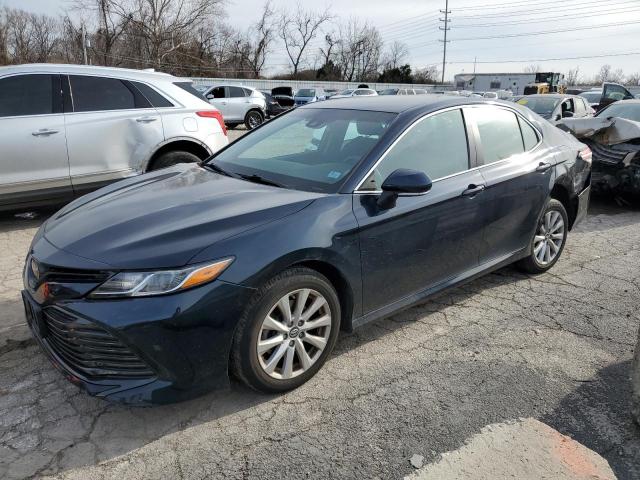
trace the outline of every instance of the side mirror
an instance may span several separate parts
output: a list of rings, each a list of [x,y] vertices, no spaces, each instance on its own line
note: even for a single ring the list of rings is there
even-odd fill
[[[397,169],[390,174],[382,184],[382,193],[377,202],[379,207],[383,209],[388,209],[393,207],[399,194],[420,194],[428,192],[432,186],[432,180],[424,173],[419,171],[408,169]]]
[[[215,98],[213,94],[207,94],[206,97],[207,99],[212,100]]]
[[[564,111],[562,114],[562,118],[570,118],[574,117],[574,113],[570,111]]]

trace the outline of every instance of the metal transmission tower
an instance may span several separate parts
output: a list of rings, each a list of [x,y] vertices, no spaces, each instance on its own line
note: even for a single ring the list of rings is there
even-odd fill
[[[449,23],[450,22],[449,15],[451,12],[448,7],[449,0],[445,0],[445,9],[440,11],[440,13],[444,14],[444,18],[440,18],[439,21],[444,23],[444,27],[439,27],[440,30],[444,32],[444,39],[438,41],[443,42],[443,58],[442,75],[442,79],[441,83],[445,84],[444,83],[445,75],[446,55],[447,49],[447,44],[450,40],[447,40],[447,32],[450,30]]]

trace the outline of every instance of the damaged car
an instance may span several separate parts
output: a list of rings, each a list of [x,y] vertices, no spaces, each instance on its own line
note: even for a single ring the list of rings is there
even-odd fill
[[[592,186],[594,193],[612,196],[618,200],[636,200],[640,198],[640,100],[623,100],[611,104],[598,112],[594,118],[578,119],[567,118],[562,120],[557,126],[563,130],[568,131],[581,141],[589,146],[593,153],[593,171]]]

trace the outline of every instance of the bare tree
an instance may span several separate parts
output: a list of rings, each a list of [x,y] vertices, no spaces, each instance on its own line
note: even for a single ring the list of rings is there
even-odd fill
[[[6,9],[2,9],[0,12],[0,65],[7,64],[9,60],[8,47],[8,25],[6,21]]]
[[[578,85],[579,81],[579,67],[575,67],[577,68],[571,69],[569,70],[566,76],[566,79],[567,85],[572,86]]]
[[[629,74],[626,78],[625,82],[629,85],[634,86],[640,86],[640,72],[635,72],[637,73]]]
[[[542,67],[538,64],[530,64],[523,69],[524,73],[539,73],[542,69]]]
[[[607,82],[611,79],[611,65],[605,64],[600,69],[598,73],[595,78],[595,84]]]
[[[263,6],[262,14],[257,23],[251,27],[247,35],[248,39],[243,50],[243,56],[245,61],[251,69],[255,78],[259,78],[266,61],[267,56],[270,52],[270,47],[274,39],[275,29],[273,22],[273,17],[275,12],[269,0]]]
[[[53,18],[43,15],[30,14],[31,31],[33,50],[32,58],[35,62],[44,63],[50,62],[55,49],[57,47],[59,39],[59,22]]]
[[[413,74],[414,83],[425,84],[433,84],[438,83],[438,79],[440,78],[440,73],[436,65],[429,65],[421,69],[419,69]]]
[[[297,75],[303,61],[305,53],[310,43],[316,36],[321,26],[327,22],[332,18],[328,8],[322,12],[304,10],[299,3],[293,13],[286,11],[281,12],[281,20],[279,26],[279,35],[283,42],[288,56],[291,63],[293,76]]]
[[[395,40],[389,47],[385,53],[382,62],[385,69],[392,69],[397,68],[402,65],[406,63],[407,58],[409,54],[409,50],[407,45],[403,42]]]

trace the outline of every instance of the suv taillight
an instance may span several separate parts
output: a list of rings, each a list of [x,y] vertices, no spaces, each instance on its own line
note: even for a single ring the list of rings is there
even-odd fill
[[[206,118],[214,118],[218,121],[223,132],[226,137],[227,131],[224,121],[223,117],[220,111],[214,110],[208,110],[206,111],[200,111],[196,112],[196,115]]]
[[[591,164],[592,162],[592,152],[590,148],[588,147],[583,148],[585,149],[580,150],[578,154],[581,159],[587,163]]]

